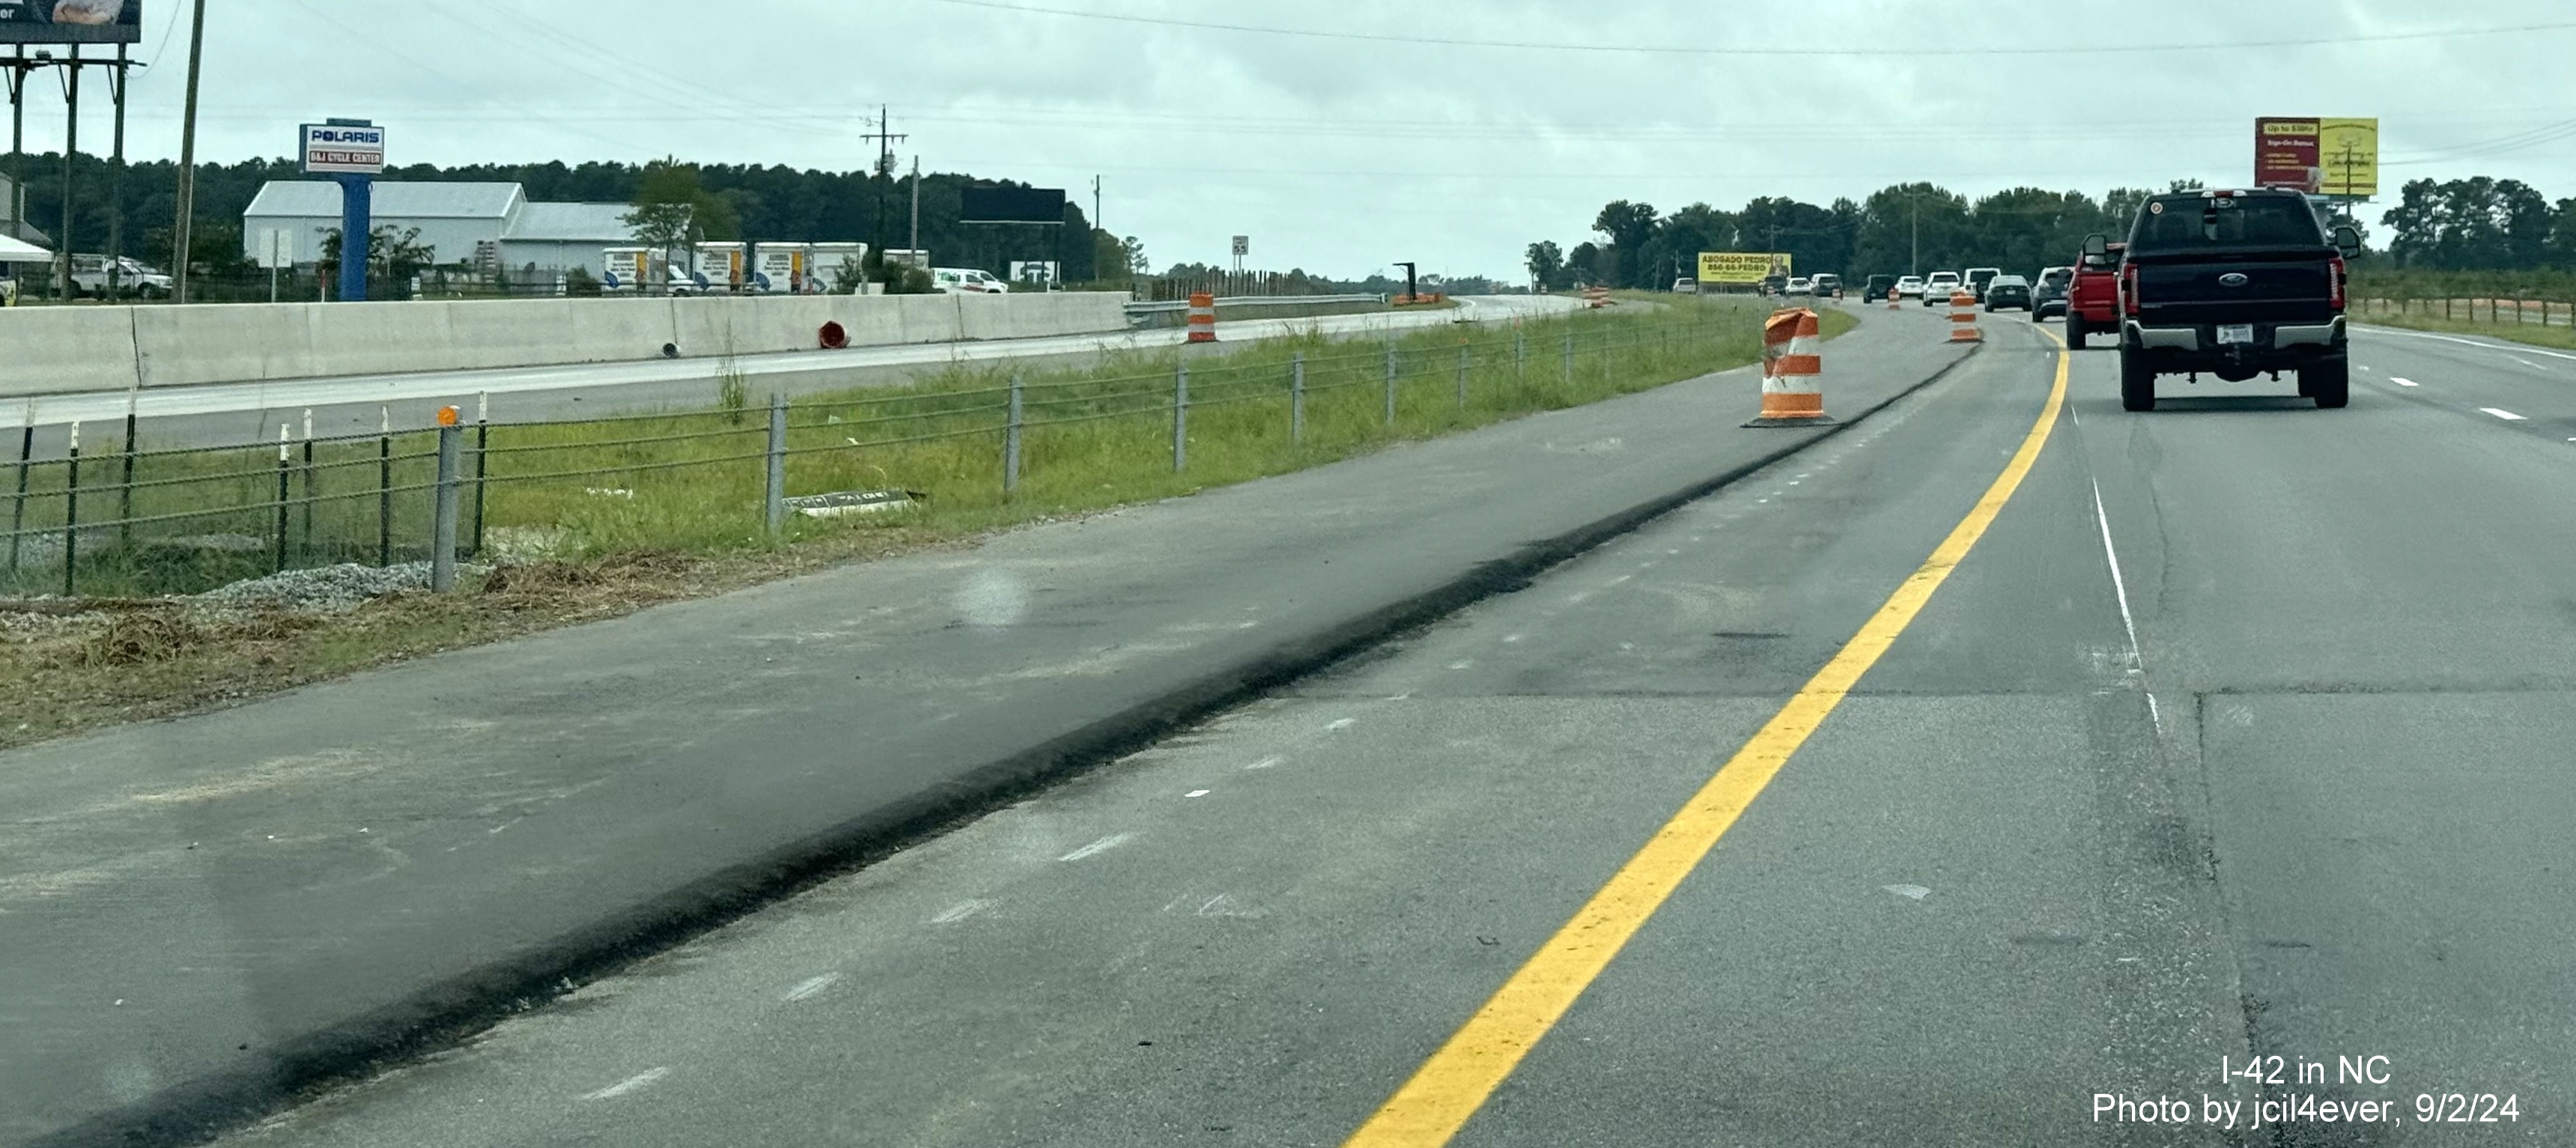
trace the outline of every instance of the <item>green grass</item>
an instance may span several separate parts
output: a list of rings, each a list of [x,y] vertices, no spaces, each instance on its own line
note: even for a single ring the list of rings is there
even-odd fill
[[[2576,330],[2568,326],[2572,309],[2567,303],[2550,303],[2545,324],[2537,301],[2519,311],[2510,297],[2493,307],[2487,298],[2462,298],[2450,300],[2450,308],[2444,309],[2442,300],[2411,300],[2357,299],[2351,315],[2358,321],[2432,332],[2481,335],[2545,347],[2576,349]]]
[[[802,397],[788,408],[787,494],[900,487],[927,496],[914,509],[828,520],[789,514],[784,543],[890,528],[948,538],[1316,466],[1400,441],[1440,435],[1544,410],[1580,405],[1757,360],[1763,304],[1755,300],[1657,297],[1658,307],[1526,320],[1520,327],[1446,327],[1408,331],[1380,343],[1303,334],[1249,344],[1122,354],[1084,368],[1024,371],[1021,483],[1003,491],[1003,445],[1011,367],[966,365],[898,387]],[[316,442],[289,447],[282,504],[278,447],[138,454],[129,493],[118,443],[95,444],[80,464],[77,592],[94,597],[187,592],[266,572],[277,563],[282,505],[286,566],[377,560],[382,529],[398,562],[427,554],[435,433]],[[766,403],[721,386],[707,409],[578,422],[490,426],[481,518],[490,555],[585,560],[649,550],[717,554],[765,548]],[[19,514],[28,529],[15,570],[0,564],[0,594],[59,593],[67,466],[57,461],[33,466]],[[1175,471],[1171,430],[1178,372],[1186,365],[1189,394],[1185,466]],[[1290,438],[1291,364],[1305,363],[1303,434]],[[1398,366],[1395,419],[1386,421],[1385,366],[1390,349]],[[17,467],[0,468],[0,514],[10,513]],[[461,535],[470,545],[476,516],[473,485],[464,490]],[[1857,320],[1836,308],[1822,311],[1826,334],[1840,334]],[[476,429],[467,429],[465,475],[474,476]],[[97,525],[119,518],[130,492],[133,526]]]

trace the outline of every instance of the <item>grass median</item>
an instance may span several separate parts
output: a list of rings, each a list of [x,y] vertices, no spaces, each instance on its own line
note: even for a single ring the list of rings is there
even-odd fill
[[[496,425],[485,430],[463,532],[492,570],[453,595],[396,594],[339,614],[264,613],[203,622],[167,597],[280,567],[420,558],[427,548],[435,441],[427,433],[323,442],[233,450],[139,454],[128,485],[118,443],[83,460],[76,502],[61,496],[75,476],[60,462],[36,466],[14,512],[24,526],[8,594],[59,593],[67,540],[76,590],[99,608],[55,601],[42,613],[0,607],[0,746],[252,696],[415,654],[485,642],[852,561],[967,541],[992,531],[1313,467],[1387,446],[1626,394],[1759,359],[1759,301],[1683,299],[1492,326],[1445,326],[1356,339],[1309,333],[1251,343],[1124,354],[1079,368],[1020,372],[1019,482],[1004,490],[1013,375],[1007,363],[965,366],[903,386],[799,398],[787,411],[786,493],[903,490],[914,499],[890,509],[825,519],[791,513],[779,538],[765,529],[769,409],[754,395],[735,406],[594,421]],[[1850,329],[1853,316],[1826,308],[1827,336]]]

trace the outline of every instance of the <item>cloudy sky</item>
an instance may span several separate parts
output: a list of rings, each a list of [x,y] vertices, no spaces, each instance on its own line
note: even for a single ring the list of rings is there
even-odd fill
[[[397,163],[680,158],[852,169],[874,156],[870,118],[882,103],[924,167],[1063,186],[1087,202],[1098,175],[1107,227],[1141,238],[1154,262],[1225,261],[1228,235],[1251,235],[1254,265],[1360,275],[1406,258],[1435,271],[1513,275],[1530,239],[1581,240],[1601,203],[1627,197],[1665,208],[1783,193],[1817,202],[1921,178],[1974,194],[2022,184],[2088,191],[2192,176],[2219,185],[2248,181],[2256,115],[2381,117],[2384,201],[2404,178],[2489,174],[2522,178],[2556,199],[2576,191],[2576,3],[2534,0],[2441,5],[2373,0],[2055,0],[2013,3],[1449,0],[1445,3],[1071,0],[214,0],[207,33],[200,158],[287,154],[300,119],[364,115],[386,125]],[[184,0],[147,0],[129,146],[137,156],[175,156],[185,63]],[[60,94],[31,84],[30,151],[59,147]],[[102,100],[82,134],[85,149],[107,137]]]

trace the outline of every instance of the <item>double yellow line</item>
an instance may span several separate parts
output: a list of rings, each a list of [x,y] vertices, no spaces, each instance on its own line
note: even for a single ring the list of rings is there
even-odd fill
[[[2040,416],[2006,466],[1969,513],[1852,637],[1672,818],[1345,1142],[1345,1148],[1435,1148],[1448,1142],[1671,894],[1910,623],[1994,521],[2035,463],[2064,404],[2071,356],[2060,345],[2051,394]]]

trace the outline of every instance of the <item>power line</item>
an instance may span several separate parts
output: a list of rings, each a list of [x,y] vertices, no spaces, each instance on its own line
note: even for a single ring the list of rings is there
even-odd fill
[[[1412,36],[1260,26],[1075,10],[989,0],[933,0],[938,3],[1031,15],[1042,15],[1199,30],[1331,40],[1429,46],[1596,53],[1783,58],[1846,57],[1953,57],[2163,53],[2327,46],[2514,34],[2576,29],[2576,20],[2497,27],[2262,40],[2152,44],[2089,43],[2038,47],[1861,48],[1808,49],[1767,47],[1716,47],[1639,44],[1603,45]]]

